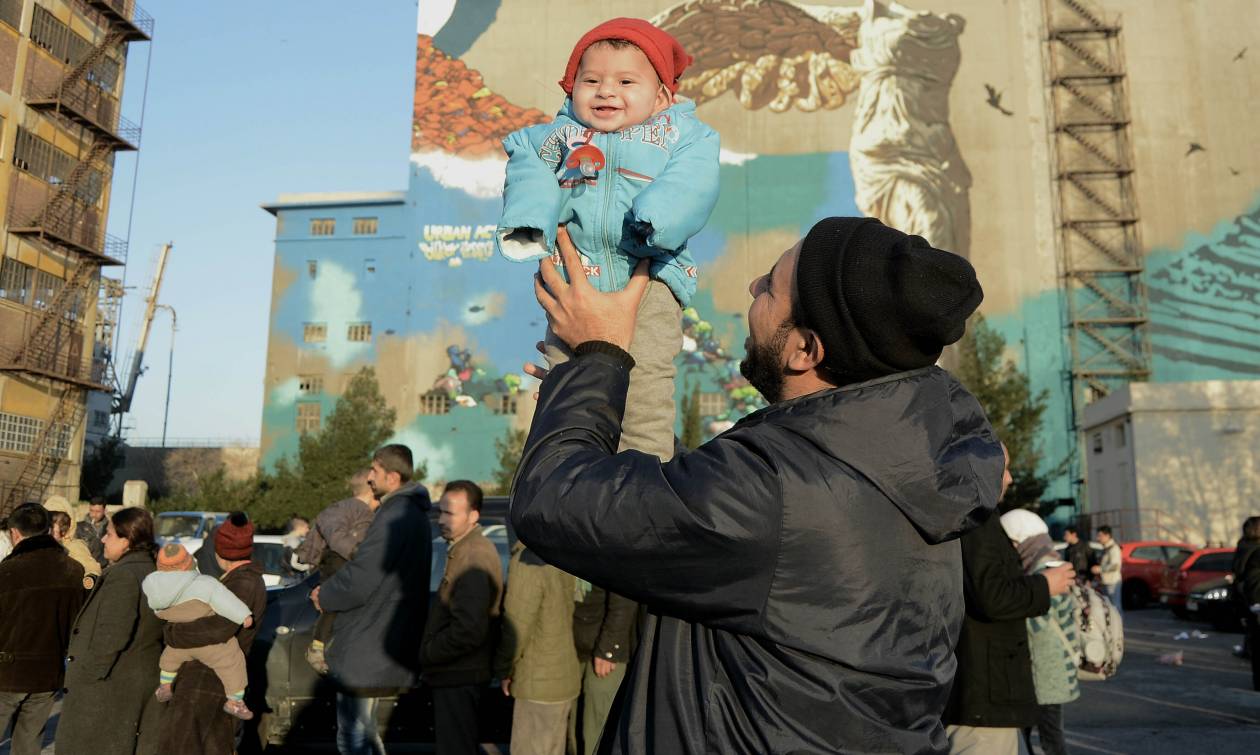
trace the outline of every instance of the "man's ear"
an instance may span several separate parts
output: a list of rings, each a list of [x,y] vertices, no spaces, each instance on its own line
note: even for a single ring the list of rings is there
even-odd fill
[[[794,329],[794,333],[790,343],[793,347],[788,355],[787,362],[787,368],[793,372],[804,373],[814,370],[822,364],[825,354],[821,340],[813,330],[798,327]]]

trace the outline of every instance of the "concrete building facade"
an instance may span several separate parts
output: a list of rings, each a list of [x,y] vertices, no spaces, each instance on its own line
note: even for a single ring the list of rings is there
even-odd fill
[[[1239,537],[1244,518],[1260,514],[1260,381],[1204,381],[1188,383],[1132,383],[1089,405],[1086,414],[1091,503],[1091,525],[1111,524],[1121,540],[1174,538],[1198,545],[1233,545]]]
[[[0,261],[0,510],[54,493],[77,499],[85,425],[96,418],[88,417],[87,394],[105,388],[104,366],[96,347],[97,309],[103,269],[125,262],[126,243],[105,233],[115,153],[137,149],[139,129],[120,115],[128,45],[150,39],[154,21],[130,0],[0,0],[0,197],[0,232],[3,252]]]
[[[1253,1],[1140,0],[918,0],[903,4],[866,0],[824,0],[815,3],[640,0],[630,3],[448,0],[419,6],[410,181],[399,209],[404,227],[389,248],[408,280],[409,299],[393,303],[393,334],[343,352],[337,370],[374,362],[399,413],[398,433],[427,458],[436,478],[478,477],[489,468],[490,438],[519,419],[486,413],[486,400],[527,382],[519,372],[545,327],[531,291],[530,268],[493,258],[491,235],[499,217],[505,160],[499,139],[519,126],[546,122],[564,101],[557,81],[574,42],[596,23],[621,14],[649,18],[673,33],[696,59],[679,86],[722,137],[721,198],[709,225],[688,244],[699,268],[699,290],[684,317],[684,350],[679,359],[679,392],[699,387],[706,432],[717,434],[762,404],[737,370],[746,331],[747,284],[822,216],[863,214],[880,218],[972,260],[986,291],[982,312],[1007,340],[1010,355],[1049,402],[1039,444],[1045,470],[1059,470],[1045,495],[1089,507],[1087,449],[1081,441],[1085,406],[1132,381],[1169,382],[1260,379],[1260,300],[1255,295],[1260,246],[1260,133],[1246,127],[1260,80]],[[279,236],[262,440],[265,461],[297,446],[299,406],[297,354],[316,354],[297,330],[303,323],[329,321],[346,301],[380,302],[350,269],[338,296],[313,296],[305,265],[312,257]],[[437,391],[451,398],[445,420],[423,414],[424,397]],[[311,236],[308,249],[334,248]]]

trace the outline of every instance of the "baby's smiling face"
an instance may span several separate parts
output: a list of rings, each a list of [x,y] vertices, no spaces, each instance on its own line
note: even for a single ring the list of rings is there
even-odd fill
[[[633,45],[612,45],[605,42],[597,42],[585,50],[581,59],[571,94],[575,113],[582,122],[594,130],[606,133],[619,131],[642,123],[670,106],[672,99],[645,54]]]

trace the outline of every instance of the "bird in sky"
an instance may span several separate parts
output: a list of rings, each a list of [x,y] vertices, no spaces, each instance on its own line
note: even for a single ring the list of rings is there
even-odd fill
[[[482,305],[473,305],[467,308],[470,313],[478,313],[484,311],[485,307]]]
[[[1237,176],[1241,175],[1241,171],[1240,171],[1232,166],[1228,168],[1232,176]]]
[[[1187,157],[1192,154],[1196,152],[1202,152],[1207,150],[1200,144],[1196,142],[1191,142],[1185,155]]]
[[[1002,96],[1002,92],[997,91],[991,84],[984,84],[987,94],[986,104],[987,104],[1000,112],[1004,115],[1009,116],[1013,116],[1013,111],[1003,108],[1001,102]]]
[[[1248,47],[1244,47],[1234,56],[1233,61],[1236,62],[1243,60],[1248,49]]]

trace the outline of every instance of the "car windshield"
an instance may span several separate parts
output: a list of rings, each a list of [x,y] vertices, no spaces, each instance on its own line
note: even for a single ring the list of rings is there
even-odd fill
[[[1233,553],[1219,553],[1200,556],[1190,568],[1189,571],[1230,571],[1232,565]]]
[[[264,573],[282,575],[286,573],[284,562],[284,546],[279,543],[256,542],[253,545],[252,561],[260,564]]]
[[[1172,555],[1168,562],[1170,566],[1175,568],[1178,567],[1185,562],[1192,552],[1191,551],[1181,550]]]
[[[169,539],[195,537],[198,533],[203,518],[198,515],[159,515],[156,520],[156,537]]]

